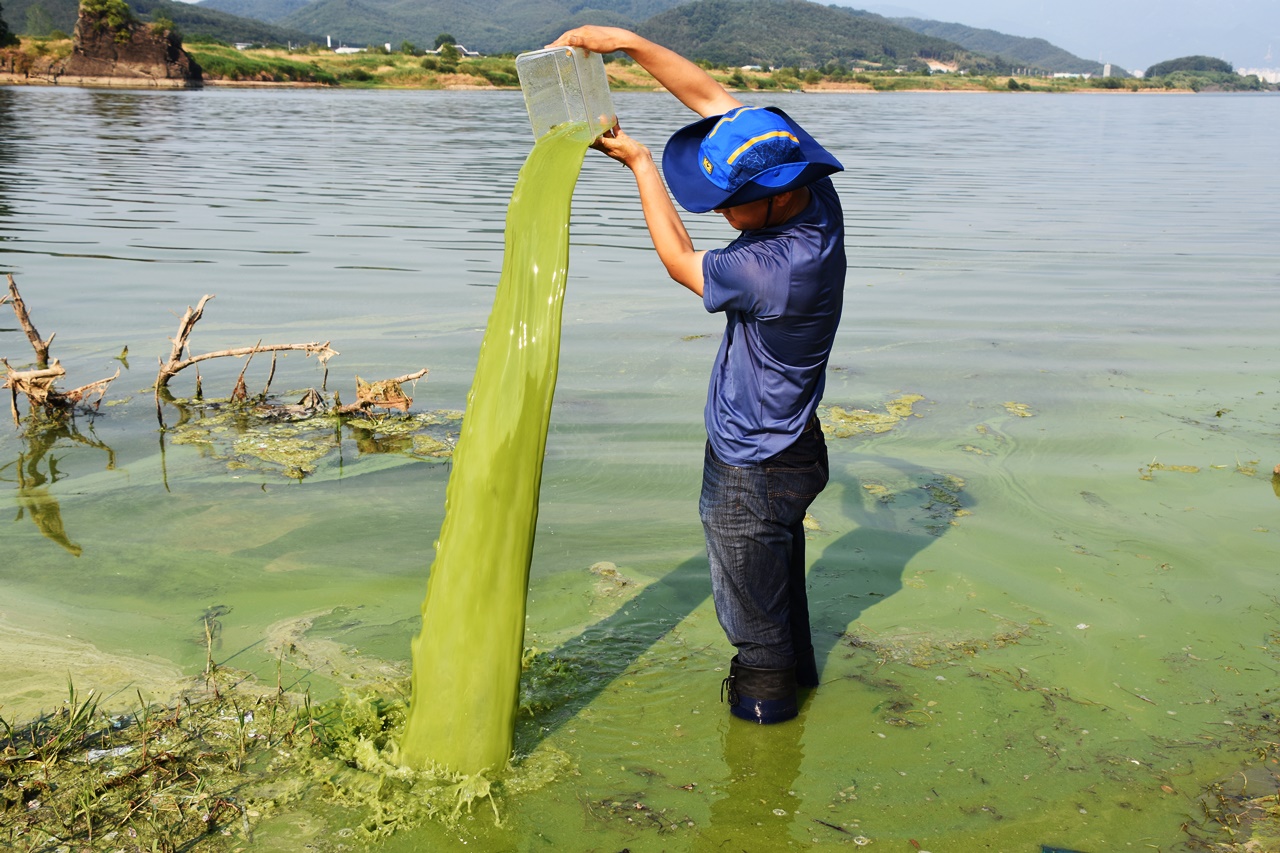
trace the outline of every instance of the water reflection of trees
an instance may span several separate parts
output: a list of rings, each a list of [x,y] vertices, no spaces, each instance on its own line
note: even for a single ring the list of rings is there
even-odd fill
[[[83,548],[71,540],[65,528],[60,505],[49,487],[66,477],[58,468],[59,457],[53,452],[59,445],[80,444],[102,451],[106,457],[106,471],[115,469],[115,451],[97,438],[81,434],[74,422],[65,422],[34,431],[26,437],[26,450],[18,454],[17,459],[0,468],[0,476],[15,483],[17,488],[16,501],[19,508],[15,522],[27,517],[34,523],[41,534],[77,557],[81,555]]]

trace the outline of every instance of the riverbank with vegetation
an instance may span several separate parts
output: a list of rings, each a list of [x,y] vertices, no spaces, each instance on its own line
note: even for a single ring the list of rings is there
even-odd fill
[[[358,694],[316,705],[307,691],[260,684],[248,674],[214,664],[211,651],[206,672],[189,680],[174,701],[157,703],[142,694],[102,696],[68,682],[68,697],[61,705],[26,721],[0,718],[0,841],[7,849],[31,851],[108,849],[128,853],[148,851],[226,853],[247,849],[265,823],[300,812],[342,837],[350,850],[373,849],[384,837],[429,820],[451,820],[489,811],[480,800],[489,800],[497,817],[500,800],[544,783],[565,768],[535,761],[471,788],[466,778],[401,770],[385,762],[403,730],[407,685],[376,678],[361,681]],[[1252,731],[1259,744],[1259,763],[1229,778],[1212,783],[1190,802],[1184,849],[1212,853],[1260,853],[1280,844],[1280,805],[1271,789],[1276,755],[1275,731]],[[535,723],[539,711],[558,703],[568,670],[547,656],[528,651],[524,661],[520,711]],[[324,824],[325,813],[343,826]]]
[[[422,52],[407,43],[389,53],[382,50],[341,54],[316,46],[289,49],[278,45],[243,49],[214,42],[192,42],[184,47],[203,69],[205,85],[262,86],[316,86],[354,88],[427,89],[513,89],[519,86],[513,55],[465,57],[447,47],[438,54]],[[738,68],[706,65],[714,77],[734,91],[837,92],[934,91],[1048,93],[1097,92],[1157,93],[1215,91],[1273,91],[1277,89],[1252,77],[1212,72],[1178,72],[1155,78],[1025,76],[1021,75],[974,75],[889,68],[869,64],[855,68],[833,65],[812,69],[788,68],[766,69]],[[36,84],[57,82],[44,72],[72,52],[70,38],[23,38],[18,46],[0,50],[0,83]],[[611,87],[616,91],[651,91],[661,88],[647,73],[626,59],[614,59],[607,66]]]

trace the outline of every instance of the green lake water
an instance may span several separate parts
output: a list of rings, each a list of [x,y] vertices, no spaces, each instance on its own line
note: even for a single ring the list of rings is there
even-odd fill
[[[454,827],[433,824],[392,836],[378,850],[764,851],[834,847],[942,851],[1183,850],[1204,793],[1252,763],[1271,740],[1280,660],[1280,500],[1270,472],[1279,461],[1280,177],[1268,158],[1280,121],[1272,96],[899,95],[786,96],[783,105],[849,167],[835,179],[847,211],[850,268],[844,322],[832,357],[826,404],[881,413],[908,395],[921,396],[887,431],[829,438],[833,482],[810,510],[811,603],[822,682],[792,723],[760,729],[730,720],[718,693],[730,654],[711,607],[698,511],[704,385],[723,324],[667,279],[650,247],[627,171],[590,153],[573,197],[561,346],[530,569],[524,645],[562,663],[556,672],[535,670],[538,713],[517,718],[514,751],[528,765],[560,767],[553,780],[498,800],[503,826],[483,807]],[[505,212],[532,142],[519,93],[237,92],[141,93],[0,89],[0,273],[11,272],[73,387],[121,371],[99,415],[43,443],[0,429],[0,481],[12,502],[0,547],[0,712],[7,719],[57,705],[70,672],[78,684],[163,698],[175,679],[205,666],[207,618],[216,621],[215,658],[326,699],[377,680],[405,678],[452,465],[400,442],[344,431],[317,437],[305,477],[287,477],[270,453],[274,437],[244,425],[198,432],[158,431],[150,386],[185,307],[215,293],[192,337],[193,350],[329,339],[328,388],[354,400],[354,383],[431,369],[412,391],[414,412],[439,413],[431,436],[455,439],[503,264]],[[264,850],[358,849],[357,816],[316,798],[261,823],[253,847]],[[667,95],[617,95],[624,128],[656,148],[686,117]],[[290,395],[325,381],[316,360],[290,356],[279,362],[272,387]],[[0,317],[0,355],[25,364],[30,348],[8,313]],[[719,217],[688,217],[695,244],[712,247],[733,237]],[[243,362],[203,369],[205,395],[228,394]],[[266,359],[247,370],[249,387],[265,382]],[[194,378],[179,374],[173,393],[190,396]]]

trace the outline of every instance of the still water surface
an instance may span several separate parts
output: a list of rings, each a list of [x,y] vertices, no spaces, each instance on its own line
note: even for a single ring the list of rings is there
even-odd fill
[[[665,276],[650,248],[627,172],[592,154],[575,192],[562,350],[532,571],[526,645],[566,655],[593,678],[555,712],[520,728],[517,750],[565,752],[576,772],[503,807],[503,829],[482,814],[454,832],[431,827],[395,838],[386,849],[753,851],[851,846],[930,851],[1177,850],[1201,792],[1251,757],[1280,672],[1279,503],[1269,472],[1280,460],[1280,174],[1269,155],[1280,135],[1278,101],[1268,96],[900,95],[786,96],[782,104],[849,167],[835,179],[847,208],[850,279],[825,402],[879,412],[904,394],[923,397],[889,432],[831,439],[832,484],[811,510],[810,573],[823,682],[793,724],[762,730],[730,724],[717,692],[729,654],[710,606],[696,505],[702,446],[701,402],[721,323]],[[149,387],[185,307],[215,293],[191,341],[196,352],[264,342],[332,341],[327,387],[353,400],[355,381],[432,370],[414,391],[415,411],[461,410],[500,270],[506,201],[532,142],[519,93],[212,91],[173,93],[0,89],[0,273],[11,272],[73,387],[121,371],[100,414],[44,444],[0,429],[0,475],[10,509],[0,541],[0,713],[12,718],[57,703],[69,672],[84,686],[133,684],[159,699],[174,676],[200,672],[205,654],[202,613],[222,613],[218,657],[273,680],[282,636],[303,642],[289,675],[323,698],[374,670],[403,671],[442,513],[448,465],[380,452],[347,432],[300,482],[226,442],[194,446],[161,440]],[[261,827],[259,849],[337,849],[346,817],[310,807]],[[656,148],[687,117],[667,95],[618,94],[622,126]],[[326,377],[315,361],[292,355],[277,366],[274,389],[318,387]],[[22,365],[31,351],[13,320],[0,318],[0,353]],[[695,243],[710,248],[732,233],[712,215],[688,218]],[[205,394],[228,394],[242,363],[204,369]],[[249,386],[265,381],[266,361],[249,368]]]

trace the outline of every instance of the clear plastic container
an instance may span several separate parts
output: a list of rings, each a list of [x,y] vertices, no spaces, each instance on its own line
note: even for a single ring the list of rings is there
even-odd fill
[[[516,67],[535,138],[540,138],[554,126],[567,122],[585,122],[591,129],[593,138],[600,136],[616,124],[616,115],[610,94],[602,56],[572,47],[555,47],[519,54],[516,59]]]

